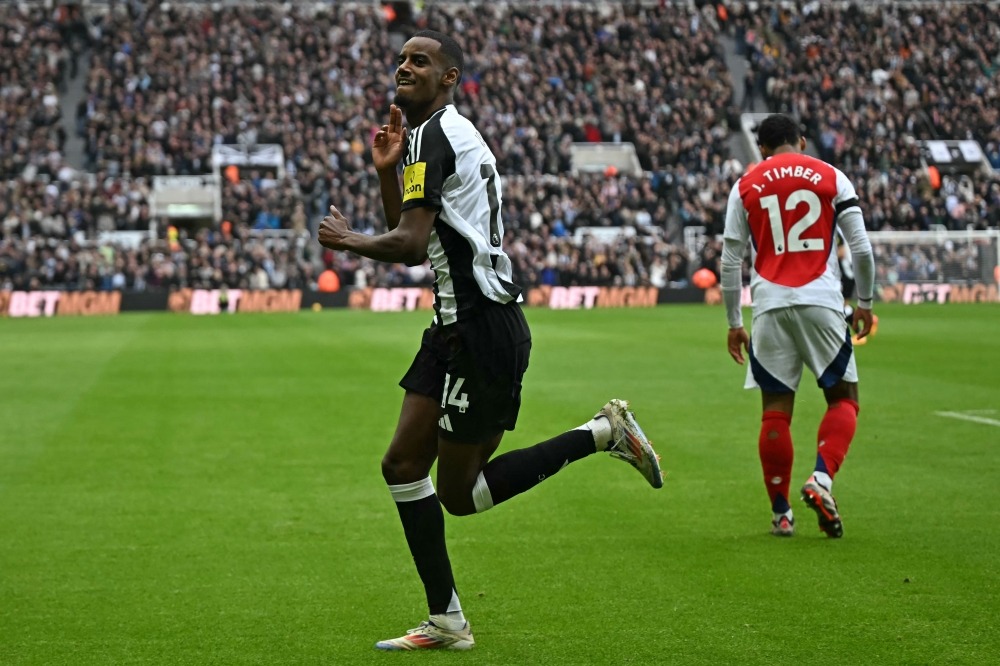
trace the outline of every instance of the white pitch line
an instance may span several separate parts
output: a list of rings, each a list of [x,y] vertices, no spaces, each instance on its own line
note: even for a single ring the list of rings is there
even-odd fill
[[[987,418],[959,412],[941,411],[935,413],[936,415],[963,420],[1000,427],[1000,420]]]

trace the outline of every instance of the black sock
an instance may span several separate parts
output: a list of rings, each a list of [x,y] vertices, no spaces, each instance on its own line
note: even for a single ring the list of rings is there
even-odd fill
[[[490,461],[483,470],[482,474],[488,486],[490,495],[494,506],[530,489],[545,479],[555,474],[566,465],[596,452],[593,435],[589,429],[568,431],[556,437],[527,448],[507,452]]]
[[[413,501],[397,501],[396,505],[404,530],[407,542],[419,575],[424,585],[430,614],[442,614],[447,612],[452,599],[455,584],[445,541],[445,528],[443,511],[436,494]]]

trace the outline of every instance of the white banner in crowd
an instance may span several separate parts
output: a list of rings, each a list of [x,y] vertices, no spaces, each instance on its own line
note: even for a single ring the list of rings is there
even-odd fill
[[[219,144],[213,147],[211,159],[212,167],[218,169],[228,165],[245,166],[271,166],[277,169],[279,177],[283,174],[284,162],[283,146],[277,144],[257,144],[253,145]]]

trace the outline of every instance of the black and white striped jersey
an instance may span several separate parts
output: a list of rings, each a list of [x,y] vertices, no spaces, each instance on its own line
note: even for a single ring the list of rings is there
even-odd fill
[[[447,105],[409,133],[407,155],[404,161],[402,210],[427,206],[439,210],[429,241],[428,257],[435,273],[435,307],[438,322],[446,325],[469,317],[484,298],[499,303],[520,300],[521,289],[512,282],[511,261],[502,248],[503,230],[501,180],[496,168],[496,159],[472,123],[458,112],[454,105]]]

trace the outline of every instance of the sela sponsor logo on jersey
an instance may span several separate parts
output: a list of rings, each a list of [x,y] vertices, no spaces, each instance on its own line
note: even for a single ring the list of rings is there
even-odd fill
[[[426,162],[417,162],[404,167],[403,180],[403,202],[413,199],[419,199],[424,197],[426,166]]]

